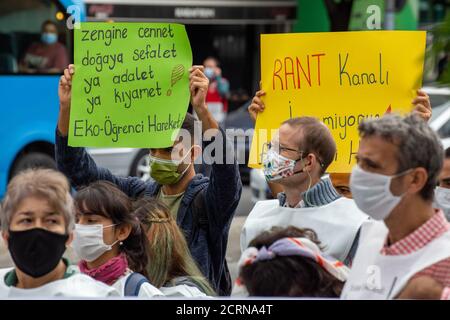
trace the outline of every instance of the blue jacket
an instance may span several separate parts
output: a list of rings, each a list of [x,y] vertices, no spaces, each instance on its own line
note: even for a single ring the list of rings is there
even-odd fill
[[[185,192],[177,214],[177,223],[184,233],[191,253],[199,268],[208,279],[219,294],[224,295],[228,294],[224,282],[230,281],[225,256],[230,225],[241,196],[242,185],[233,146],[226,138],[221,151],[223,163],[227,157],[233,159],[234,164],[212,164],[210,178],[197,174],[190,182]],[[136,177],[121,177],[115,176],[107,169],[98,167],[84,148],[74,147],[69,147],[67,137],[62,137],[56,129],[56,138],[55,155],[58,169],[66,175],[74,187],[78,188],[99,180],[106,180],[115,184],[125,193],[132,198],[137,198],[141,196],[156,196],[161,186],[153,181],[145,182]],[[207,209],[202,213],[206,217],[207,223],[203,225],[194,222],[194,198],[204,189],[201,195],[204,199],[202,208]],[[207,140],[203,145],[203,150],[213,142]],[[222,138],[226,133],[221,129]]]

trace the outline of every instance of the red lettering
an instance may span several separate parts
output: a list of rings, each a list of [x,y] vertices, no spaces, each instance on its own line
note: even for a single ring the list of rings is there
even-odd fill
[[[317,57],[318,65],[318,84],[320,87],[320,58],[321,56],[325,56],[325,53],[322,53],[318,54],[314,54],[311,56],[316,57]]]
[[[321,84],[321,57],[326,55],[323,53],[316,53],[318,54],[305,55],[305,59],[302,64],[300,57],[285,57],[283,60],[275,58],[274,63],[272,79],[272,84],[273,90],[279,89],[280,85],[282,90],[289,90],[289,83],[291,82],[293,89],[301,89],[302,76],[304,77],[309,87],[313,87],[313,80],[311,74],[311,68],[310,57],[317,58],[317,83],[319,87]],[[295,60],[295,67],[294,64],[294,58]]]
[[[300,75],[299,66],[308,83],[311,88],[311,80],[310,69],[309,54],[307,57],[308,73],[308,75],[307,76],[301,64],[301,63],[297,56],[296,58],[297,72],[297,76],[298,88],[301,88]]]
[[[284,90],[283,84],[283,80],[282,79],[278,74],[281,70],[283,66],[282,67],[282,62],[278,59],[276,59],[274,63],[273,83],[273,90],[275,90],[275,78],[276,76],[279,80],[281,84],[281,89]],[[278,70],[276,70],[277,64],[278,63],[279,63],[279,67]]]
[[[286,90],[288,90],[288,76],[292,76],[292,82],[294,86],[294,88],[296,88],[295,83],[295,78],[293,62],[292,58],[288,57],[285,57],[284,61],[285,71],[285,80]],[[290,61],[290,71],[288,71],[288,65],[287,61]]]

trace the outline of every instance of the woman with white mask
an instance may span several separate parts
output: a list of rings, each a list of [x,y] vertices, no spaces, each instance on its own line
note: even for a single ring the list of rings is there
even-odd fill
[[[132,213],[132,204],[130,199],[114,185],[105,181],[95,182],[79,191],[75,197],[76,215],[76,223],[72,247],[81,260],[79,264],[80,271],[99,281],[116,288],[122,296],[151,297],[164,295],[159,290],[149,283],[146,268],[148,258],[146,249],[148,245],[148,241],[139,222]]]

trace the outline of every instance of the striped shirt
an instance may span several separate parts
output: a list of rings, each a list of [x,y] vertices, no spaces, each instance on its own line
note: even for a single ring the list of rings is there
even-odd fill
[[[326,205],[340,198],[341,197],[334,187],[329,177],[322,177],[319,182],[310,189],[301,194],[303,199],[293,208],[316,207]],[[286,196],[284,192],[278,193],[278,199],[281,207],[286,207],[290,207],[289,206],[286,200]]]
[[[442,210],[435,209],[436,213],[435,215],[416,230],[404,238],[389,246],[387,238],[380,254],[389,255],[405,255],[410,254],[424,247],[433,240],[441,236],[446,232],[450,230],[450,224],[447,220]],[[414,277],[423,276],[429,276],[444,286],[445,288],[440,299],[450,299],[450,258],[447,258],[417,273]]]

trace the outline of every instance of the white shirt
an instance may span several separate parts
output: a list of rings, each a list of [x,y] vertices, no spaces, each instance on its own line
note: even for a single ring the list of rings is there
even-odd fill
[[[149,298],[157,296],[163,296],[164,294],[158,289],[149,283],[147,282],[141,285],[139,290],[138,297],[141,298]],[[128,278],[133,272],[130,269],[126,274],[119,278],[112,286],[113,287],[122,295],[120,296],[125,296],[125,284]]]
[[[202,297],[204,298],[209,297],[204,293],[197,288],[192,286],[186,285],[176,285],[178,286],[165,287],[161,287],[160,289],[163,294],[168,297],[190,297],[188,298]]]
[[[448,231],[422,248],[409,254],[399,255],[385,255],[381,254],[381,250],[388,234],[388,230],[383,222],[379,221],[368,221],[363,224],[361,230],[360,243],[348,278],[341,294],[341,299],[351,300],[358,299],[370,300],[375,299],[379,300],[390,299],[394,299],[404,288],[410,279],[419,272],[438,262],[450,257],[450,231]]]
[[[252,240],[263,232],[270,230],[273,226],[283,227],[294,226],[298,228],[309,228],[317,232],[318,238],[325,247],[323,251],[328,254],[341,261],[344,261],[348,254],[354,241],[356,235],[362,223],[368,219],[368,216],[358,209],[353,200],[342,197],[323,206],[297,208],[281,207],[278,200],[266,200],[257,202],[247,218],[241,232],[241,252],[244,251]]]
[[[103,283],[95,280],[88,276],[77,272],[75,268],[69,271],[75,273],[74,274],[66,278],[51,282],[40,287],[29,289],[25,289],[9,286],[5,282],[5,278],[6,274],[15,268],[5,268],[0,270],[0,298],[37,298],[42,299],[56,297],[85,298],[95,298],[118,297],[120,296],[118,291],[114,288]],[[67,273],[71,267],[69,265]]]

